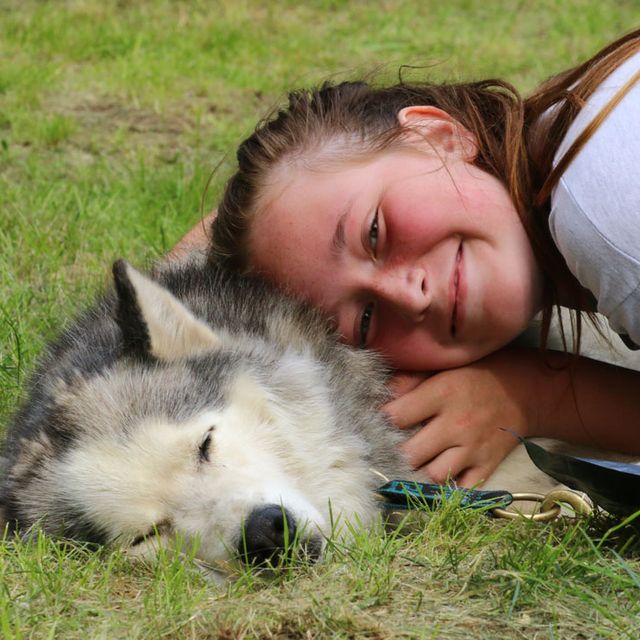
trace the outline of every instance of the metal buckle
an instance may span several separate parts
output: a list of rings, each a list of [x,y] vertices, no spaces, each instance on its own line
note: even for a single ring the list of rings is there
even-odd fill
[[[540,507],[538,511],[528,514],[517,511],[499,508],[492,509],[492,512],[496,517],[506,519],[515,519],[522,518],[540,522],[549,522],[559,517],[561,513],[561,505],[568,505],[573,511],[575,515],[585,516],[592,514],[592,507],[584,498],[574,491],[561,489],[551,491],[545,496],[535,493],[513,493],[514,502],[521,501],[539,503]]]

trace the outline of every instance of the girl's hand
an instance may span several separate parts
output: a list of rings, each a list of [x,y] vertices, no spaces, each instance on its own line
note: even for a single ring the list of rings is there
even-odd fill
[[[459,485],[469,487],[478,485],[487,480],[501,461],[519,442],[513,435],[504,429],[526,436],[530,423],[537,418],[537,413],[528,406],[529,398],[536,398],[527,382],[531,380],[531,367],[525,352],[502,350],[466,367],[441,372],[426,378],[424,374],[398,374],[392,381],[391,387],[397,397],[383,408],[400,429],[423,425],[402,447],[410,463],[433,481],[442,483],[454,478]]]

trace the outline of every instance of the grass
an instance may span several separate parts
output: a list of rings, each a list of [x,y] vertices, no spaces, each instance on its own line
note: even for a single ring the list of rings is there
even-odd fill
[[[265,582],[252,571],[237,571],[235,582],[223,587],[209,584],[187,558],[166,554],[153,566],[133,565],[117,550],[92,551],[81,547],[65,546],[41,535],[28,542],[7,542],[0,558],[0,628],[5,638],[40,637],[175,638],[242,637],[348,637],[503,638],[637,638],[640,616],[637,593],[640,583],[637,562],[620,557],[613,548],[599,546],[586,532],[585,525],[566,521],[547,528],[531,523],[494,521],[480,514],[463,512],[453,506],[425,516],[407,532],[360,532],[354,544],[330,546],[328,558],[321,565],[293,567]]]
[[[393,81],[401,64],[411,65],[408,77],[446,79],[504,76],[525,92],[551,73],[578,61],[638,23],[636,0],[541,0],[537,2],[453,0],[449,2],[393,0],[379,2],[329,0],[262,2],[253,1],[0,0],[0,425],[5,425],[18,402],[27,375],[45,342],[107,282],[110,262],[123,255],[139,265],[166,252],[197,220],[210,171],[222,163],[205,198],[205,210],[213,206],[232,165],[234,147],[264,113],[280,102],[289,87],[374,73]],[[634,638],[640,636],[640,568],[633,533],[599,545],[601,526],[564,522],[550,526],[495,521],[448,507],[429,517],[412,534],[362,534],[349,548],[336,545],[323,565],[291,569],[266,584],[248,571],[226,588],[209,584],[187,558],[166,556],[156,566],[132,565],[116,550],[93,551],[37,537],[27,542],[7,540],[0,550],[0,632],[3,638],[287,638],[291,637],[434,638]]]

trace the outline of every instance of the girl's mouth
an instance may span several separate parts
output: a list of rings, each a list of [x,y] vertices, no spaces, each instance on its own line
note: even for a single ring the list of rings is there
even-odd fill
[[[451,316],[451,321],[450,330],[452,337],[456,337],[458,326],[459,299],[460,279],[460,265],[462,258],[462,243],[461,241],[456,255],[453,278],[453,302]]]

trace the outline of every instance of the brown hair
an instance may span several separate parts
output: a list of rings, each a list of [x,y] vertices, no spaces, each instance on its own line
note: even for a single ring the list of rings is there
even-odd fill
[[[563,291],[563,303],[577,310],[590,309],[593,299],[569,271],[549,232],[550,193],[557,180],[599,122],[593,123],[553,170],[553,158],[570,125],[585,102],[607,75],[640,48],[640,30],[627,35],[608,46],[586,62],[545,82],[528,99],[523,99],[511,84],[497,79],[457,84],[407,84],[402,82],[390,87],[376,87],[364,82],[326,83],[315,89],[293,91],[289,95],[288,105],[261,121],[237,151],[238,169],[228,182],[212,228],[211,260],[221,261],[235,269],[246,270],[250,268],[248,233],[261,193],[271,172],[283,163],[319,161],[328,153],[344,160],[356,159],[403,143],[403,130],[396,116],[405,106],[430,105],[442,109],[473,133],[478,142],[478,154],[474,164],[496,177],[506,186],[523,223],[544,276],[544,304],[542,338],[544,345],[553,311]],[[576,317],[576,347],[580,336],[580,313]],[[553,117],[541,117],[553,107]]]

